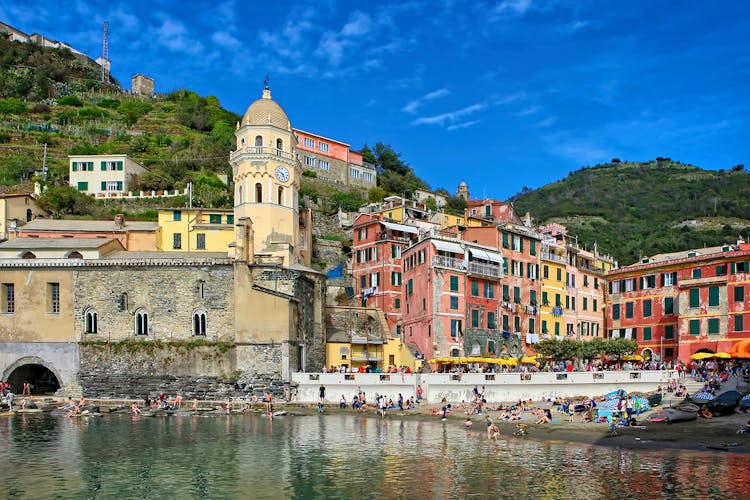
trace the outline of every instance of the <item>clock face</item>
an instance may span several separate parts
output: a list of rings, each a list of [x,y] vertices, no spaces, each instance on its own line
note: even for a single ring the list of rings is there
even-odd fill
[[[281,182],[285,182],[289,180],[290,176],[288,169],[282,166],[278,166],[275,170],[275,175],[277,179]]]

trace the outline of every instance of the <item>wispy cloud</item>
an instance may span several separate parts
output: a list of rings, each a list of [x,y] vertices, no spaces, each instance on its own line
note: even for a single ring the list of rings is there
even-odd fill
[[[532,0],[504,0],[495,5],[493,12],[499,15],[522,15],[532,7]]]
[[[540,112],[543,108],[543,107],[538,105],[534,105],[525,108],[513,114],[516,116],[521,117],[534,115]]]
[[[535,124],[537,127],[544,128],[552,126],[558,120],[557,116],[551,116],[546,118],[539,121]]]
[[[477,124],[481,122],[481,120],[474,120],[472,121],[464,122],[449,126],[446,129],[450,131],[455,130],[467,128]]]
[[[204,47],[201,42],[193,40],[184,24],[179,20],[165,17],[160,26],[156,29],[157,43],[174,52],[180,52],[188,54],[195,55],[204,53]]]
[[[437,115],[425,117],[421,117],[411,122],[414,125],[428,124],[429,125],[439,125],[443,126],[447,124],[454,124],[461,118],[469,116],[488,107],[487,103],[481,102],[483,103],[476,103],[454,111],[444,113]]]
[[[417,112],[419,108],[425,103],[448,95],[450,94],[450,90],[443,88],[430,92],[407,103],[402,109],[403,112],[410,113],[412,114]]]
[[[230,50],[234,50],[240,47],[241,43],[239,40],[229,33],[224,31],[219,31],[212,34],[211,38],[213,42],[222,47]]]

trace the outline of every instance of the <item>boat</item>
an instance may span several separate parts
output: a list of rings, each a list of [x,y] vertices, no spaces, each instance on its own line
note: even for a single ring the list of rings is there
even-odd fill
[[[699,392],[692,394],[689,398],[690,402],[700,405],[707,404],[714,399],[714,396],[706,392]]]
[[[42,409],[36,408],[26,408],[22,409],[16,410],[17,413],[31,414],[38,413],[42,413]]]
[[[285,411],[277,411],[273,413],[273,416],[276,417],[286,416],[287,414],[287,412]]]
[[[671,423],[694,420],[696,419],[699,408],[697,405],[690,403],[682,403],[682,404],[672,407],[664,409],[664,413],[668,421]]]
[[[652,407],[660,404],[662,400],[662,394],[660,393],[655,393],[657,394],[648,395],[646,399],[647,399],[650,406]]]
[[[730,415],[734,413],[738,405],[740,398],[740,393],[736,391],[728,391],[721,394],[707,404],[708,410],[715,416],[721,416]]]

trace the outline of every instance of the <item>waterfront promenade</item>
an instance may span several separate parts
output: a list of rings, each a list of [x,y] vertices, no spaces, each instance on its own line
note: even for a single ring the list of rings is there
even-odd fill
[[[430,404],[438,403],[444,399],[451,402],[469,401],[473,399],[473,390],[476,385],[489,403],[509,402],[530,399],[537,401],[562,397],[567,398],[579,396],[590,397],[621,389],[630,392],[651,392],[660,387],[665,388],[667,382],[679,376],[677,370],[645,370],[640,371],[552,372],[518,373],[410,373],[293,373],[292,378],[293,392],[297,392],[294,400],[303,403],[313,403],[319,401],[320,386],[324,386],[328,400],[337,401],[343,394],[348,401],[354,393],[363,392],[369,395],[381,394],[396,401],[400,393],[405,399],[416,395],[418,386],[423,390],[422,399]]]

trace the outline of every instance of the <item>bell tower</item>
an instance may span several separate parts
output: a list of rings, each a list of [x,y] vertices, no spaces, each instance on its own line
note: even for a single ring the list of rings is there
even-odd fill
[[[234,186],[234,208],[235,222],[248,217],[252,224],[253,248],[256,259],[269,257],[280,262],[284,266],[289,266],[298,262],[300,241],[299,228],[298,195],[301,172],[301,167],[295,153],[297,141],[288,118],[281,106],[273,100],[267,81],[261,97],[250,105],[236,128],[236,150],[230,153],[230,163],[232,167]],[[237,225],[235,242],[239,242],[245,233],[240,234],[242,228]]]

